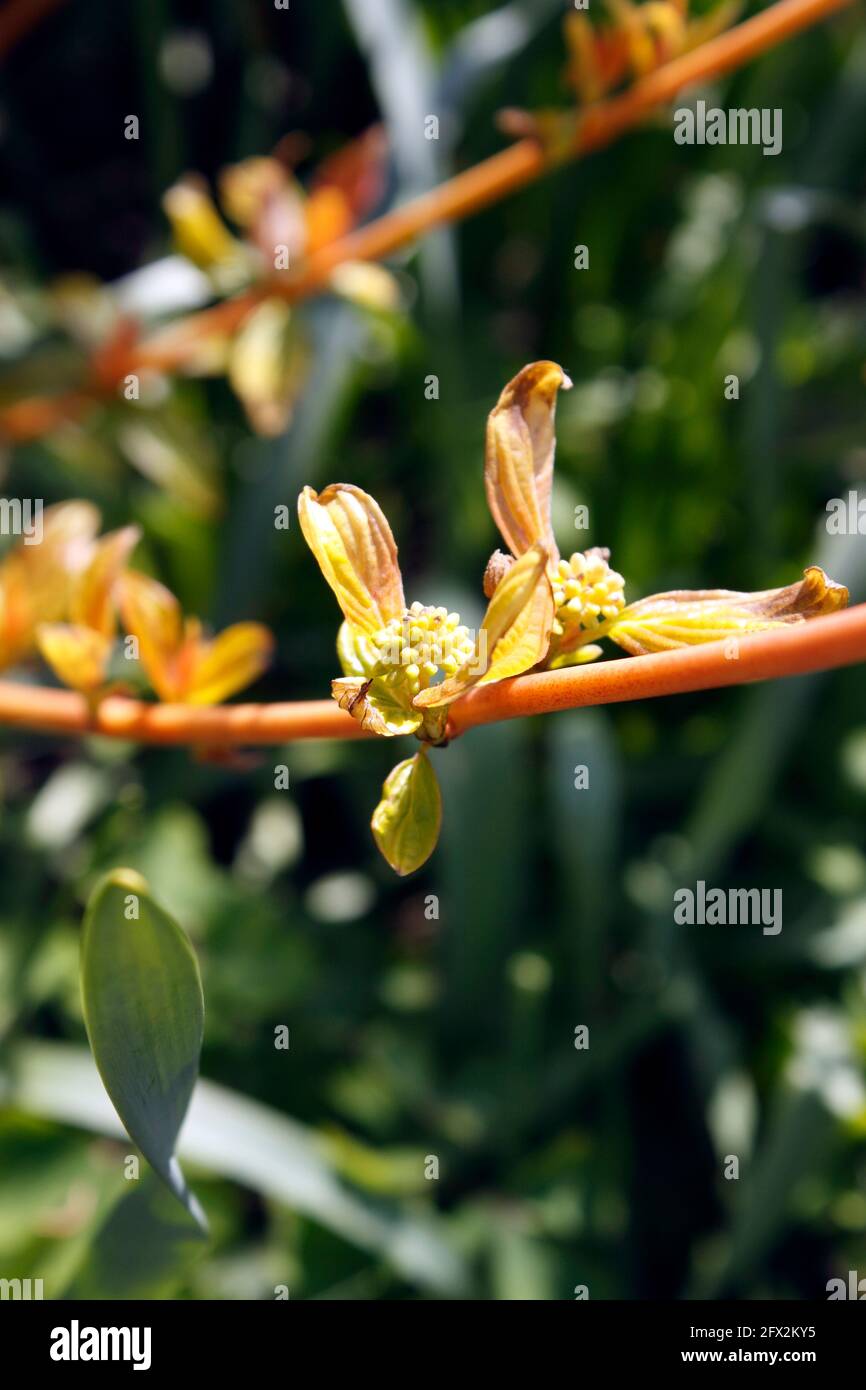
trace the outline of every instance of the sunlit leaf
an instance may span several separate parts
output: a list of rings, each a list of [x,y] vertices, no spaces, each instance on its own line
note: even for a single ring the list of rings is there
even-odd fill
[[[219,179],[220,199],[229,217],[244,229],[261,254],[267,267],[273,269],[277,248],[285,246],[291,266],[297,255],[303,252],[305,240],[305,201],[301,189],[280,161],[270,157],[251,157],[222,170]]]
[[[401,306],[401,295],[399,281],[384,267],[366,262],[344,262],[332,272],[329,283],[332,289],[338,294],[363,308],[382,313],[395,313]]]
[[[737,636],[781,626],[837,611],[848,605],[848,588],[831,580],[819,566],[810,566],[801,581],[785,587],[752,593],[722,590],[708,591],[673,591],[650,596],[626,607],[608,631],[608,636],[632,655],[640,655]]]
[[[194,175],[187,175],[166,191],[163,198],[163,206],[169,220],[177,249],[189,260],[202,269],[210,271],[228,268],[241,269],[245,260],[244,248],[231,234],[219,214],[203,180]]]
[[[99,527],[100,515],[95,507],[85,501],[69,501],[44,510],[41,519],[41,537],[33,544],[23,537],[0,564],[0,665],[8,666],[31,652],[35,644],[35,631],[37,623],[61,621],[66,615],[74,578],[86,564],[92,540]]]
[[[477,655],[473,661],[452,677],[419,693],[414,700],[416,708],[428,708],[449,703],[473,686],[509,678],[529,670],[544,658],[548,650],[554,614],[552,590],[547,575],[548,553],[542,544],[537,544],[525,553],[507,572],[497,587],[488,607],[479,635]]]
[[[213,704],[227,698],[255,680],[268,667],[274,647],[274,640],[267,628],[257,622],[234,624],[218,634],[213,640],[200,642],[190,665],[188,684],[182,697],[192,704]]]
[[[40,624],[36,635],[40,653],[62,682],[72,688],[88,694],[95,692],[105,683],[107,666],[112,648],[112,639],[89,627],[71,624]]]
[[[284,431],[291,417],[294,401],[303,382],[306,357],[297,335],[289,304],[271,297],[259,305],[247,316],[233,340],[228,369],[229,381],[244,407],[251,426],[261,435],[276,436]]]
[[[495,521],[511,552],[519,557],[537,542],[543,543],[552,558],[559,558],[551,526],[550,507],[555,445],[554,417],[558,390],[570,388],[571,382],[558,365],[549,361],[538,361],[527,366],[506,385],[488,419],[485,464],[485,484],[489,505]]]
[[[106,876],[95,888],[86,911],[81,951],[82,998],[89,1042],[104,1085],[126,1129],[156,1173],[197,1220],[204,1224],[203,1214],[187,1187],[173,1152],[197,1077],[203,1032],[204,1008],[198,964],[189,942],[177,923],[155,903],[145,880],[131,870],[117,869]]]
[[[128,571],[119,582],[119,599],[125,631],[137,639],[140,661],[154,689],[161,698],[168,701],[179,697],[179,685],[175,664],[184,636],[182,609],[175,596],[155,579],[136,571]]]
[[[140,527],[131,525],[105,536],[95,543],[87,566],[74,582],[70,602],[70,617],[73,623],[89,628],[105,636],[112,636],[116,630],[114,600],[117,581],[128,558],[140,538]]]
[[[388,522],[375,500],[359,488],[346,484],[332,484],[319,495],[307,486],[299,498],[299,515],[303,533],[340,605],[346,619],[355,631],[368,636],[374,635],[393,617],[402,615],[405,606],[396,545]]]
[[[256,679],[267,666],[273,651],[273,637],[264,625],[252,622],[233,625],[212,639],[202,637],[200,623],[194,618],[184,619],[179,602],[169,590],[150,577],[130,570],[122,577],[119,588],[121,610],[126,630],[137,639],[140,660],[156,692],[163,700],[202,704],[219,702]]]
[[[372,817],[371,826],[378,848],[393,869],[402,876],[412,873],[423,865],[435,848],[440,831],[442,811],[440,790],[426,751],[422,751],[395,766],[383,785],[382,798]]]

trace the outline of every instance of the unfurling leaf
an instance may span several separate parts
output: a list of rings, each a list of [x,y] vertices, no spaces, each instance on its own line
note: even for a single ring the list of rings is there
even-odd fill
[[[722,590],[708,591],[673,591],[650,596],[626,607],[606,635],[632,655],[643,655],[778,627],[838,611],[848,605],[848,588],[831,580],[819,566],[809,566],[802,580],[785,587],[752,593]]]
[[[281,434],[290,421],[296,397],[303,381],[306,357],[295,329],[290,306],[281,300],[270,298],[260,304],[245,318],[232,343],[228,371],[229,382],[243,405],[251,426],[259,435],[274,436]]]
[[[603,653],[602,647],[596,644],[588,644],[568,651],[560,653],[552,659],[545,663],[545,670],[556,670],[589,663],[599,658]]]
[[[63,683],[73,689],[89,695],[95,694],[105,683],[108,663],[112,647],[112,639],[91,628],[74,624],[40,624],[36,634],[38,646],[44,659]]]
[[[203,180],[196,175],[186,175],[166,191],[163,197],[163,207],[171,225],[175,243],[179,252],[200,268],[214,273],[230,268],[236,271],[244,265],[246,258],[245,249],[231,234],[220,216]]]
[[[395,766],[383,785],[382,798],[372,817],[371,826],[377,846],[391,867],[401,876],[414,872],[426,862],[436,845],[440,830],[442,810],[440,788],[425,750]]]
[[[179,679],[175,669],[178,654],[183,644],[184,629],[182,612],[178,600],[167,588],[149,576],[132,570],[123,576],[119,588],[120,604],[125,630],[137,639],[140,661],[156,693],[164,700],[177,699]]]
[[[68,623],[40,623],[36,630],[36,641],[42,656],[65,684],[89,696],[95,695],[105,683],[116,629],[115,592],[123,566],[140,536],[139,527],[129,526],[106,536],[92,545],[88,564],[71,581]]]
[[[557,390],[570,388],[571,382],[556,362],[540,361],[527,366],[508,383],[488,419],[485,461],[485,484],[490,510],[502,535],[513,555],[519,557],[540,541],[554,561],[559,556],[551,526],[550,507],[555,445],[554,420]]]
[[[129,1134],[152,1167],[187,1210],[205,1227],[205,1217],[186,1185],[174,1152],[178,1133],[186,1113],[198,1072],[203,1033],[204,1007],[198,964],[190,943],[176,922],[154,902],[144,878],[129,869],[116,869],[97,885],[87,907],[81,949],[81,980],[84,1015],[91,1049],[104,1086]]]
[[[568,54],[566,79],[584,105],[597,101],[630,74],[639,77],[713,37],[733,23],[742,7],[739,0],[724,0],[706,13],[689,19],[687,5],[680,0],[650,0],[636,5],[629,0],[606,0],[612,23],[598,27],[583,13],[568,13],[565,18],[564,33]]]
[[[214,704],[226,699],[258,678],[269,665],[274,646],[273,637],[264,625],[252,622],[234,624],[210,640],[202,639],[192,627],[193,620],[188,620],[187,629],[194,647],[184,699],[190,704]]]
[[[423,716],[401,701],[398,692],[385,680],[351,676],[332,680],[332,693],[340,707],[350,713],[364,729],[379,735],[389,737],[414,733],[422,724]]]
[[[454,676],[419,693],[413,702],[416,708],[426,709],[450,703],[476,684],[487,684],[521,674],[539,663],[548,651],[554,614],[553,595],[547,573],[548,554],[543,544],[538,543],[526,552],[507,572],[498,585],[490,602],[479,635],[476,658]]]
[[[36,643],[36,626],[42,622],[60,622],[67,614],[70,595],[76,574],[86,565],[92,541],[99,527],[99,511],[88,502],[70,501],[45,509],[41,519],[41,541],[31,544],[25,536],[7,555],[0,566],[0,668],[8,667],[32,652]]]
[[[356,633],[348,621],[344,621],[339,628],[336,646],[341,668],[345,676],[360,676],[366,679],[371,677],[379,659],[379,653],[374,643]]]
[[[299,499],[299,515],[303,534],[352,629],[359,634],[373,637],[390,619],[401,616],[405,606],[396,545],[388,522],[375,500],[359,488],[346,484],[333,484],[317,495],[313,489],[305,487]]]
[[[554,612],[553,596],[546,570],[547,553],[541,544],[532,547],[507,573],[495,592],[483,621],[481,632],[485,633],[489,664],[479,679],[480,685],[506,679],[524,672],[542,660],[548,649]]]
[[[281,162],[271,157],[251,157],[221,171],[219,182],[220,198],[225,211],[245,232],[258,249],[268,267],[272,269],[276,247],[285,246],[291,265],[304,250],[305,236],[304,196],[301,189]]]
[[[273,649],[273,637],[262,624],[242,623],[231,626],[211,640],[202,637],[200,624],[194,618],[184,619],[179,602],[171,592],[155,580],[139,572],[129,571],[122,577],[119,588],[121,609],[126,630],[138,640],[140,661],[160,699],[195,704],[218,703],[256,679],[268,665]]]
[[[116,631],[115,608],[115,588],[124,566],[141,535],[139,527],[131,525],[103,537],[94,544],[87,566],[75,579],[70,599],[69,615],[72,622],[91,629],[107,637],[112,637]]]
[[[369,262],[347,261],[335,268],[329,279],[330,288],[337,294],[362,308],[381,313],[395,313],[401,308],[401,293],[399,283],[393,274],[383,267]]]

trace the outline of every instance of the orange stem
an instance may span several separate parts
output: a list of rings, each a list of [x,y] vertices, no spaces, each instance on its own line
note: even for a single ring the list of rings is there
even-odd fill
[[[551,151],[535,139],[523,139],[415,199],[321,248],[296,272],[288,272],[155,333],[124,353],[115,373],[118,380],[136,370],[170,371],[183,366],[204,336],[232,333],[255,304],[272,294],[294,301],[324,290],[335,267],[349,260],[382,260],[434,226],[463,219],[520,188],[564,162],[602,148],[687,87],[736,68],[803,29],[852,4],[854,0],[779,0],[767,9],[642,78],[620,94],[583,110],[577,122],[574,142],[563,151]],[[93,389],[58,397],[58,406],[37,398],[21,401],[0,412],[0,430],[11,440],[33,439],[53,427],[59,415],[79,413],[94,402]]]
[[[345,261],[383,259],[435,225],[463,219],[525,185],[553,168],[605,146],[686,87],[708,80],[741,65],[800,30],[849,5],[854,0],[778,0],[766,10],[641,78],[620,94],[577,113],[574,142],[563,151],[552,152],[534,138],[524,139],[391,212],[327,245],[310,258],[294,280],[286,280],[280,292],[293,299],[323,288],[335,267]]]
[[[210,748],[277,744],[297,739],[366,737],[359,724],[330,700],[206,707],[180,704],[155,704],[120,696],[108,696],[91,712],[84,697],[71,691],[0,681],[0,724],[48,733],[67,734],[96,734],[156,745],[191,745]]]
[[[452,738],[477,725],[560,710],[676,694],[831,669],[866,661],[866,603],[843,612],[740,638],[737,657],[730,656],[729,642],[715,642],[654,655],[613,660],[590,666],[523,676],[472,690],[453,704],[447,733]],[[206,707],[173,704],[151,704],[123,697],[106,697],[92,715],[84,698],[73,692],[0,681],[0,723],[42,732],[69,734],[99,734],[143,743],[227,747],[279,744],[302,739],[368,737],[355,720],[330,700]]]

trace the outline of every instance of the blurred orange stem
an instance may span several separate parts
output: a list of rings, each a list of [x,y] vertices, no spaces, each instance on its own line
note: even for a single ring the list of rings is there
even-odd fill
[[[866,603],[836,614],[741,638],[732,656],[730,642],[715,642],[654,655],[609,660],[596,665],[528,675],[474,689],[453,704],[447,733],[453,738],[476,725],[567,709],[689,692],[831,669],[866,661]],[[73,692],[0,681],[0,724],[59,734],[99,734],[143,743],[190,745],[211,748],[280,744],[302,739],[368,737],[354,720],[331,700],[207,707],[173,704],[151,704],[123,697],[107,697],[92,715],[84,698]]]
[[[652,72],[616,96],[586,108],[577,117],[574,143],[554,153],[534,138],[523,139],[419,197],[319,249],[300,267],[160,330],[119,355],[114,374],[117,381],[138,370],[170,371],[184,366],[204,336],[232,333],[259,300],[276,294],[292,302],[325,289],[335,267],[350,260],[377,260],[392,254],[434,226],[462,219],[511,193],[562,163],[603,147],[683,90],[740,66],[799,31],[852,4],[854,0],[778,0],[762,12]],[[19,401],[0,412],[0,431],[13,441],[34,438],[54,428],[60,418],[76,416],[111,385],[104,379],[88,388],[51,400],[35,398]]]

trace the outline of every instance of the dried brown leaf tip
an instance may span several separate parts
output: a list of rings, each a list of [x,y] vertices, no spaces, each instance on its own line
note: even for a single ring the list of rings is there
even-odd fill
[[[518,558],[537,542],[543,543],[553,558],[559,556],[552,530],[550,506],[555,452],[555,412],[558,390],[571,388],[571,381],[559,365],[550,361],[539,361],[526,366],[506,385],[488,419],[485,456],[485,486],[491,513],[511,553]]]
[[[608,631],[610,638],[632,655],[642,655],[683,646],[724,639],[801,622],[838,611],[848,605],[848,588],[830,579],[819,566],[810,566],[805,570],[803,579],[788,586],[750,594],[727,590],[705,591],[675,591],[652,596],[627,607]]]

